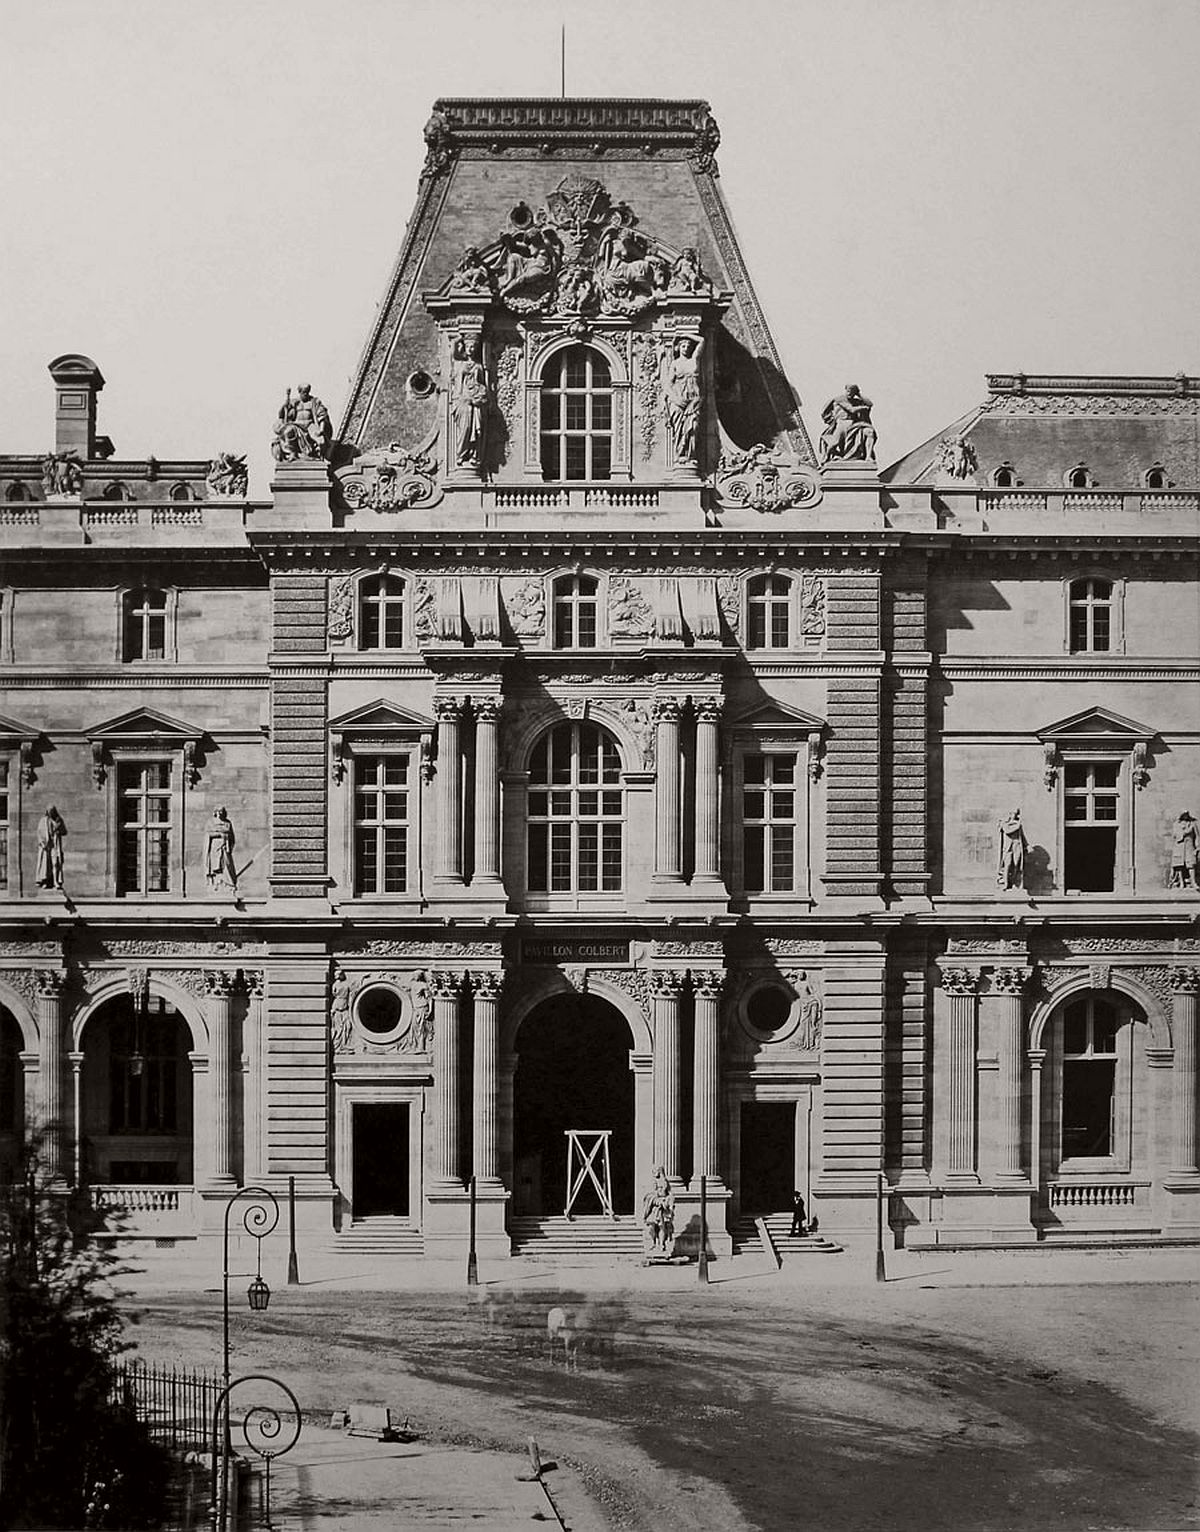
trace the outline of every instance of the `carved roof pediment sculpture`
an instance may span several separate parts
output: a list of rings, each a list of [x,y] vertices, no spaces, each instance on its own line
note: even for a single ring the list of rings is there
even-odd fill
[[[436,454],[437,430],[414,448],[408,449],[397,443],[359,455],[353,462],[335,471],[335,478],[346,506],[352,510],[368,509],[383,513],[397,513],[407,509],[432,507],[443,498]]]
[[[790,509],[811,507],[820,501],[823,492],[819,477],[811,467],[789,452],[758,443],[744,450],[729,447],[722,455],[715,479],[718,508],[723,510],[746,509],[774,513]]]
[[[467,247],[457,266],[431,298],[436,305],[456,300],[492,300],[514,314],[602,315],[633,318],[671,296],[709,303],[716,298],[713,282],[704,271],[696,248],[672,249],[638,227],[638,219],[626,202],[614,202],[602,182],[574,171],[562,179],[535,213],[523,200],[510,211],[509,224],[489,245]]]

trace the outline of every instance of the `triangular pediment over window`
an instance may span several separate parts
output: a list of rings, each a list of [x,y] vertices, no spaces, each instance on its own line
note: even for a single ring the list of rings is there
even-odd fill
[[[140,708],[99,724],[85,732],[89,741],[138,742],[167,745],[198,741],[205,730],[173,718],[154,709]]]
[[[1104,744],[1115,746],[1149,742],[1155,737],[1157,730],[1100,707],[1083,711],[1037,731],[1037,737],[1045,743]]]
[[[329,727],[332,732],[342,734],[360,731],[382,731],[393,730],[411,733],[432,731],[435,725],[433,720],[390,702],[379,700],[332,720]]]
[[[31,742],[37,739],[42,730],[5,715],[0,714],[0,744],[6,744],[10,746],[22,742]]]
[[[827,727],[826,721],[804,711],[773,700],[770,700],[730,719],[730,727],[737,729],[777,729],[808,733],[824,731]]]

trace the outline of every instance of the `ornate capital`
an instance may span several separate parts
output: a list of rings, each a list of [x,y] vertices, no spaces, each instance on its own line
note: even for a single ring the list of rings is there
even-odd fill
[[[1002,994],[1020,996],[1026,987],[1033,971],[1025,967],[1003,967],[993,969],[991,978],[992,990]]]
[[[941,973],[941,983],[943,990],[952,995],[973,995],[977,993],[980,982],[980,973],[976,970],[964,968],[942,968]]]
[[[242,979],[249,996],[255,999],[262,999],[265,992],[265,975],[263,970],[242,970]]]
[[[1171,970],[1170,981],[1172,990],[1178,993],[1200,993],[1200,968],[1192,967],[1182,967]]]
[[[56,998],[60,996],[66,980],[66,974],[61,970],[37,969],[32,972],[38,998]]]
[[[659,969],[650,971],[649,976],[652,996],[656,999],[669,999],[677,997],[682,991],[687,975],[686,970],[678,969]]]
[[[473,709],[477,723],[482,722],[493,724],[498,722],[502,706],[502,698],[495,696],[488,696],[474,700]]]
[[[503,990],[506,974],[501,970],[485,970],[470,972],[469,979],[472,990],[476,998],[498,1001]]]
[[[456,723],[460,720],[464,705],[462,699],[456,696],[443,694],[434,697],[433,706],[435,717],[439,723]]]
[[[657,697],[652,704],[652,715],[655,723],[678,723],[683,712],[683,701],[680,697]]]
[[[691,977],[692,986],[696,996],[714,1000],[719,999],[724,987],[726,977],[724,973],[712,970],[691,970]]]
[[[461,992],[463,981],[462,974],[451,970],[441,969],[436,969],[431,972],[430,983],[436,997],[441,998],[457,998]]]
[[[697,722],[714,725],[719,725],[724,709],[723,699],[716,697],[703,697],[695,700],[693,704]]]
[[[205,970],[203,977],[205,996],[226,999],[231,997],[236,987],[237,976],[234,972],[223,970]]]

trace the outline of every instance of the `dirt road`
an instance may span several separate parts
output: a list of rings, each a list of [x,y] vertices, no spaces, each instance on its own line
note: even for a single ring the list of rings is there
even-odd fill
[[[237,1314],[233,1342],[237,1369],[274,1371],[314,1410],[373,1400],[401,1410],[434,1439],[509,1449],[535,1434],[547,1452],[576,1466],[613,1527],[633,1529],[947,1529],[1171,1529],[1200,1527],[1200,1288],[1156,1284],[1033,1288],[714,1288],[659,1295],[486,1289],[481,1302],[456,1294],[333,1292],[308,1287],[278,1293],[267,1315]],[[219,1298],[191,1293],[139,1299],[143,1319],[132,1335],[147,1358],[219,1363]],[[546,1353],[546,1314],[554,1304],[587,1309],[591,1337],[577,1349],[575,1370]]]

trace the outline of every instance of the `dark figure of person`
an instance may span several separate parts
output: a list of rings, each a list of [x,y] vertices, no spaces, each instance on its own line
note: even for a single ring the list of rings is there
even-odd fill
[[[805,1203],[801,1191],[795,1190],[792,1197],[793,1207],[791,1227],[789,1232],[790,1236],[802,1236],[806,1234]]]

